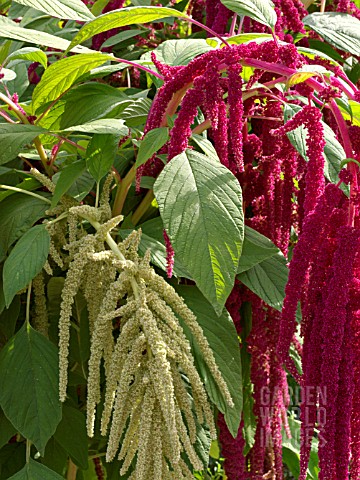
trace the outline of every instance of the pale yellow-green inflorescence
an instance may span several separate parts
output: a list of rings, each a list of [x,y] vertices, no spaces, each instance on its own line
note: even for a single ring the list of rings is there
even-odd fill
[[[108,462],[116,457],[122,461],[121,475],[125,475],[131,466],[133,470],[129,478],[137,480],[191,479],[193,475],[184,454],[194,469],[203,469],[204,465],[196,450],[197,428],[206,424],[212,438],[217,438],[213,412],[203,383],[195,366],[190,344],[179,321],[179,316],[190,330],[220,390],[229,405],[233,404],[228,388],[217,366],[211,349],[194,315],[174,289],[150,267],[150,251],[142,259],[137,252],[142,232],[136,231],[118,245],[110,234],[121,222],[122,217],[112,218],[108,200],[112,177],[106,180],[98,209],[87,205],[68,206],[66,219],[69,259],[69,265],[63,288],[59,325],[60,398],[63,402],[66,397],[69,343],[73,303],[77,292],[81,290],[87,304],[91,336],[90,357],[88,365],[87,429],[89,437],[94,435],[97,405],[102,402],[101,434],[109,435],[106,456]],[[101,365],[105,365],[105,391],[101,382]],[[61,229],[49,226],[49,231],[54,239]],[[61,264],[52,247],[51,259],[57,264]]]
[[[33,319],[33,324],[34,328],[47,337],[48,335],[48,317],[46,300],[45,289],[44,276],[42,271],[32,280],[32,288],[34,295],[34,303],[35,305]]]

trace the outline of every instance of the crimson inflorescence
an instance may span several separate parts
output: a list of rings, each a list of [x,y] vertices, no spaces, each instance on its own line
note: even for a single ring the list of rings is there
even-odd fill
[[[304,389],[301,406],[301,478],[305,479],[312,438],[316,427],[331,449],[320,448],[321,479],[345,478],[350,456],[350,436],[353,452],[360,451],[360,447],[350,429],[350,411],[354,412],[354,391],[360,390],[354,378],[356,368],[349,338],[354,338],[350,309],[350,302],[356,246],[349,255],[350,244],[358,242],[358,230],[347,224],[349,207],[354,198],[348,200],[338,186],[326,182],[324,177],[325,157],[324,120],[336,121],[328,107],[323,114],[311,101],[315,88],[310,84],[295,85],[293,92],[310,98],[307,105],[294,101],[301,108],[284,124],[283,104],[288,101],[286,93],[259,88],[254,96],[248,95],[256,83],[272,82],[282,73],[274,73],[266,66],[277,64],[295,70],[308,61],[291,44],[278,46],[273,40],[259,44],[234,45],[214,50],[195,58],[187,66],[166,66],[152,54],[153,64],[164,77],[164,84],[157,92],[145,128],[145,132],[166,125],[168,117],[175,116],[174,124],[170,129],[170,139],[161,152],[168,154],[168,162],[187,149],[192,135],[207,129],[221,163],[232,171],[242,186],[247,224],[272,240],[285,256],[292,254],[283,308],[281,314],[269,307],[255,295],[236,283],[227,305],[239,333],[243,331],[241,310],[247,303],[252,309],[252,328],[244,346],[251,357],[250,375],[253,386],[253,410],[257,423],[254,441],[246,457],[244,451],[243,423],[235,440],[229,433],[221,416],[218,422],[226,472],[229,479],[258,478],[268,475],[282,480],[282,430],[290,434],[286,413],[289,402],[286,368]],[[296,1],[282,4],[282,21],[301,32],[302,7]],[[299,127],[306,129],[306,158],[301,157],[287,136]],[[320,425],[317,418],[318,404],[324,401],[319,393],[323,390],[328,392],[332,413],[326,426]],[[317,96],[327,102],[340,95],[331,84],[320,81]],[[241,76],[243,65],[248,59],[258,60],[260,66],[245,85]],[[139,174],[156,175],[163,165],[154,158],[139,168]],[[213,25],[220,12],[216,2],[207,1],[208,25]],[[303,374],[298,371],[289,355],[291,343],[302,358]],[[174,251],[165,231],[169,274],[172,268]],[[303,345],[299,344],[294,331],[302,312],[301,333]],[[357,156],[357,133],[352,126],[348,131]],[[351,182],[354,176],[347,170],[339,175],[342,182]],[[337,458],[334,452],[336,439],[344,445]],[[316,403],[308,393],[312,387],[317,388]],[[269,393],[269,403],[264,405],[264,390]],[[291,236],[294,232],[297,238],[293,249]],[[340,403],[347,406],[346,412],[336,406]],[[206,119],[199,124],[199,110]],[[340,315],[342,324],[335,324],[335,317]],[[342,295],[346,305],[338,305]],[[336,352],[336,358],[330,357],[332,351]]]

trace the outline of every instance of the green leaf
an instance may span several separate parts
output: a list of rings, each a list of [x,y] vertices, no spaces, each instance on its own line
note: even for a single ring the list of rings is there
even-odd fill
[[[113,29],[129,25],[150,23],[156,20],[160,20],[168,17],[187,18],[186,14],[170,8],[145,6],[143,7],[128,7],[101,15],[83,26],[73,39],[69,47],[69,49],[81,43],[97,34]]]
[[[59,475],[42,464],[37,462],[30,458],[30,461],[24,467],[21,471],[12,476],[9,480],[63,480],[63,477]]]
[[[106,134],[110,134],[120,136],[125,136],[129,134],[129,129],[124,125],[124,120],[120,119],[109,119],[105,118],[103,119],[95,120],[81,125],[77,125],[67,128],[63,131],[70,132],[74,131],[83,133]]]
[[[53,0],[49,1],[45,0],[17,0],[17,3],[23,5],[33,8],[54,17],[62,19],[82,21],[88,21],[96,18],[81,0]]]
[[[242,252],[240,259],[238,270],[239,274],[249,269],[267,259],[279,253],[279,249],[266,237],[249,227],[245,225],[245,234]]]
[[[271,34],[259,33],[243,33],[236,35],[227,39],[228,43],[233,44],[241,44],[249,42],[254,41],[257,43],[264,41],[267,41],[273,38]]]
[[[25,463],[26,447],[25,443],[17,443],[8,444],[3,447],[0,451],[0,472],[1,478],[8,479],[23,467],[24,463]]]
[[[103,134],[95,134],[89,143],[86,152],[86,164],[89,172],[98,183],[109,171],[113,164],[116,153],[118,149],[119,139],[119,135]]]
[[[185,39],[168,40],[159,45],[154,51],[158,60],[169,65],[177,66],[178,65],[186,65],[194,58],[213,49],[207,42],[205,39],[196,39],[189,38]]]
[[[186,334],[190,336],[196,361],[200,374],[204,380],[205,386],[210,398],[224,415],[228,427],[234,438],[237,434],[241,419],[242,405],[243,400],[241,387],[242,383],[242,377],[240,351],[239,342],[235,327],[231,318],[225,308],[219,317],[216,316],[213,308],[196,287],[190,286],[177,286],[176,289],[196,316],[198,322],[202,329],[214,354],[216,362],[233,398],[234,404],[233,408],[229,407],[218,388],[201,354],[198,346],[188,330],[185,328]]]
[[[201,135],[196,134],[192,134],[191,139],[196,145],[198,145],[205,155],[212,158],[215,161],[220,162],[219,158],[215,149],[212,143],[206,138]]]
[[[37,221],[44,216],[45,212],[48,208],[48,204],[37,198],[19,193],[15,193],[14,195],[2,201],[0,212],[0,223],[1,227],[0,234],[0,261],[2,260],[11,244],[20,237]]]
[[[265,303],[279,311],[281,311],[283,302],[285,295],[285,287],[288,277],[288,270],[285,258],[281,253],[277,254],[255,265],[250,269],[239,274],[237,278],[264,301]]]
[[[40,122],[41,126],[50,130],[59,131],[71,127],[84,125],[106,116],[111,116],[114,109],[118,112],[131,104],[133,100],[113,87],[103,84],[93,82],[76,86],[73,88],[61,98]]]
[[[189,150],[173,158],[165,167],[154,184],[154,191],[165,227],[180,262],[190,274],[203,294],[212,304],[217,314],[221,315],[225,302],[232,289],[239,262],[244,234],[241,188],[236,178],[228,169],[212,159],[194,151]]]
[[[0,141],[1,145],[0,154],[0,165],[4,164],[12,160],[21,152],[25,145],[32,142],[38,135],[47,132],[44,128],[32,125],[16,124],[0,123]]]
[[[57,428],[54,437],[59,444],[69,455],[76,465],[85,470],[88,468],[88,442],[86,428],[86,421],[84,416],[78,409],[64,405],[63,410],[62,419]]]
[[[88,171],[84,171],[81,175],[76,178],[66,193],[78,201],[83,200],[93,187],[95,182],[93,177]]]
[[[153,156],[167,141],[169,137],[169,133],[168,128],[162,127],[160,128],[156,128],[146,133],[145,137],[141,140],[135,164],[136,168],[143,164]]]
[[[221,3],[230,10],[240,15],[244,16],[248,16],[254,20],[271,28],[275,26],[277,19],[276,13],[274,9],[274,6],[271,0],[221,0]]]
[[[14,427],[4,414],[2,410],[0,410],[0,449],[5,445],[8,443],[8,442],[17,432],[16,428]]]
[[[337,139],[333,131],[323,120],[322,123],[324,130],[324,137],[326,142],[324,150],[325,161],[324,174],[327,179],[336,184],[339,180],[338,176],[340,169],[340,164],[346,157],[345,151],[340,143]],[[304,159],[307,160],[306,149],[306,141],[307,131],[302,125],[294,130],[287,133],[287,135],[291,143]],[[286,123],[295,113],[302,109],[300,106],[292,104],[286,104],[284,108],[284,117]],[[344,191],[348,192],[348,186],[343,186]]]
[[[74,85],[79,78],[93,68],[101,65],[113,57],[109,55],[100,53],[91,53],[87,54],[80,54],[59,60],[48,67],[42,76],[41,80],[36,86],[33,93],[32,107],[35,113],[44,103],[52,102]]]
[[[65,471],[66,466],[68,462],[68,455],[64,449],[59,445],[56,441],[53,436],[48,442],[46,446],[45,451],[44,457],[41,458],[41,463],[50,469],[56,472],[61,475],[63,475]]]
[[[54,35],[34,29],[24,28],[19,25],[8,18],[0,15],[0,37],[11,39],[32,44],[41,45],[51,48],[65,50],[70,46],[70,41]],[[70,50],[77,53],[89,53],[94,51],[82,46],[77,46]]]
[[[44,454],[46,443],[54,433],[61,419],[61,406],[58,393],[58,352],[56,347],[44,336],[32,328],[29,324],[25,323],[15,336],[5,345],[0,354],[0,374],[2,381],[2,387],[0,393],[0,403],[5,414],[14,426],[22,435],[33,443],[42,455]]]
[[[52,209],[55,205],[56,206],[61,197],[69,190],[71,186],[81,174],[85,172],[86,166],[84,161],[80,160],[73,163],[67,166],[56,176],[54,174],[54,181],[56,181],[55,191],[54,192],[51,205]]]
[[[126,107],[121,116],[125,120],[127,127],[135,127],[143,124],[146,122],[151,105],[151,100],[147,98],[140,98],[132,102],[132,104]]]
[[[102,45],[101,48],[110,47],[129,39],[140,34],[144,33],[144,30],[136,29],[130,29],[132,30],[128,30],[122,31],[116,35],[112,36],[105,41]]]
[[[355,17],[345,13],[331,12],[316,12],[307,16],[302,20],[304,24],[309,27],[317,33],[327,42],[335,47],[358,56],[360,49],[360,21]]]
[[[27,60],[33,62],[37,62],[41,64],[46,70],[47,66],[47,56],[43,51],[38,48],[30,47],[26,47],[18,50],[10,54],[7,58],[7,63],[9,60],[22,59]]]
[[[50,245],[50,237],[44,225],[36,225],[26,232],[17,243],[4,263],[3,276],[5,304],[6,303],[7,308],[18,291],[26,287],[29,283],[42,269],[47,259]]]

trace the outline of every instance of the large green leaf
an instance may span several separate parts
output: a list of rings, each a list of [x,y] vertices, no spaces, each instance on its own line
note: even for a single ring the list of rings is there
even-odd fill
[[[51,48],[65,50],[70,46],[70,41],[54,35],[34,29],[24,28],[6,17],[0,15],[0,37],[11,39],[32,44],[41,45]],[[91,50],[82,46],[76,46],[70,50],[77,53],[81,53],[94,52]]]
[[[78,409],[64,405],[62,419],[57,428],[54,437],[58,443],[69,455],[75,464],[85,470],[88,468],[88,442],[86,428],[86,421],[84,416]]]
[[[212,304],[216,312],[220,315],[233,286],[239,262],[244,234],[241,187],[232,173],[218,162],[195,151],[188,150],[174,158],[166,165],[154,185],[154,191],[164,225],[175,251],[181,263],[189,272],[203,294]]]
[[[48,67],[42,76],[41,80],[34,89],[32,105],[34,113],[44,104],[52,101],[56,99],[74,85],[80,77],[94,68],[103,64],[111,58],[110,55],[99,53],[90,53],[88,54],[81,54],[62,59],[54,63]]]
[[[5,445],[8,443],[8,442],[17,432],[16,428],[14,427],[4,414],[2,410],[0,410],[0,449]]]
[[[8,479],[11,480],[63,480],[63,477],[48,468],[40,463],[37,462],[32,459],[30,459],[29,463],[26,464],[23,469]]]
[[[205,39],[196,39],[188,38],[184,39],[168,40],[159,45],[155,50],[156,56],[158,60],[169,65],[186,65],[194,58],[213,49],[207,42]]]
[[[251,268],[239,274],[238,279],[263,300],[267,304],[277,310],[281,311],[283,302],[285,295],[285,287],[288,277],[288,270],[284,256],[280,253],[277,254],[255,265]]]
[[[99,182],[110,170],[113,164],[118,147],[120,135],[106,134],[95,134],[89,143],[86,152],[86,159],[87,169],[96,181]]]
[[[140,144],[135,165],[137,168],[151,158],[167,141],[169,137],[168,128],[163,127],[150,130],[141,141]]]
[[[360,21],[355,17],[345,13],[331,12],[315,12],[305,17],[303,20],[304,25],[308,26],[317,33],[327,42],[340,49],[358,56],[360,49]]]
[[[0,141],[1,145],[0,154],[0,165],[8,162],[13,159],[21,152],[25,145],[32,142],[38,135],[47,132],[44,128],[38,126],[30,125],[16,124],[0,123]]]
[[[240,15],[244,16],[248,16],[253,19],[260,23],[272,28],[275,26],[277,19],[276,13],[274,9],[274,6],[271,0],[221,0],[221,3],[225,6],[230,10]]]
[[[245,225],[245,234],[242,252],[240,259],[238,270],[238,273],[241,273],[269,258],[279,253],[279,249],[266,237],[249,227]]]
[[[129,134],[129,129],[124,125],[124,121],[121,119],[112,119],[105,118],[96,120],[80,125],[76,125],[67,128],[63,131],[70,132],[74,131],[78,132],[100,134],[110,134],[120,136],[125,136]]]
[[[211,142],[211,141],[201,135],[196,134],[192,134],[191,139],[191,143],[195,143],[202,151],[205,155],[214,159],[214,160],[218,162],[220,161],[217,153],[215,148]]]
[[[84,21],[88,21],[96,18],[81,0],[53,0],[49,1],[45,0],[17,0],[17,3],[23,5],[30,7],[54,17],[71,20]]]
[[[129,25],[150,23],[156,20],[160,20],[168,17],[187,18],[186,14],[170,8],[160,7],[143,6],[141,7],[128,7],[117,10],[101,15],[81,28],[70,44],[69,49],[102,32]]]
[[[44,225],[36,225],[26,232],[15,245],[4,264],[3,274],[4,294],[6,306],[9,306],[17,292],[26,287],[29,283],[41,270],[47,260],[50,244],[50,237]]]
[[[47,57],[45,53],[38,48],[30,47],[26,47],[18,50],[10,54],[7,58],[7,63],[9,60],[22,59],[27,60],[33,62],[37,62],[41,64],[46,70],[47,66]]]
[[[198,346],[192,337],[191,340],[199,372],[203,379],[210,398],[224,414],[226,422],[230,432],[234,437],[237,435],[241,417],[243,397],[242,396],[242,374],[239,342],[236,330],[233,321],[225,308],[219,317],[216,316],[214,310],[210,304],[203,296],[196,287],[190,286],[179,286],[175,288],[184,299],[186,303],[196,316],[198,322],[202,329],[214,354],[216,362],[228,387],[234,402],[234,407],[230,408],[227,404],[217,386],[201,354]],[[187,335],[190,335],[189,331],[185,329]]]
[[[8,479],[22,468],[25,462],[26,446],[24,442],[22,443],[16,442],[9,444],[5,445],[0,451],[0,472],[1,478]]]
[[[41,463],[50,469],[56,472],[61,475],[64,473],[68,459],[68,455],[64,449],[59,445],[56,441],[53,436],[48,442],[46,446],[44,457],[41,458]]]
[[[130,105],[125,108],[120,117],[125,120],[127,127],[135,127],[143,124],[146,122],[151,105],[151,100],[147,98],[139,98],[131,103]]]
[[[49,207],[48,204],[38,198],[33,197],[19,193],[15,193],[14,195],[2,201],[0,212],[0,223],[1,227],[0,232],[0,261],[3,259],[10,245],[22,235],[37,221],[44,216],[45,212]]]
[[[134,102],[133,100],[113,87],[105,84],[93,83],[86,83],[73,88],[61,98],[40,122],[41,126],[48,129],[57,131],[77,126],[84,126],[85,130],[87,125],[92,128],[89,123],[101,119],[106,116],[112,116],[112,112],[115,108],[117,112]],[[92,127],[96,129],[96,124]]]
[[[52,208],[56,205],[60,199],[70,188],[75,181],[85,172],[86,166],[84,161],[80,160],[69,165],[59,172],[55,178],[56,184],[54,194],[52,200]]]
[[[5,345],[0,354],[0,374],[2,386],[0,393],[0,404],[5,414],[14,426],[22,435],[33,443],[42,455],[44,454],[46,443],[54,433],[61,419],[61,405],[58,392],[58,355],[57,348],[44,336],[32,328],[29,323],[25,323],[15,336]]]

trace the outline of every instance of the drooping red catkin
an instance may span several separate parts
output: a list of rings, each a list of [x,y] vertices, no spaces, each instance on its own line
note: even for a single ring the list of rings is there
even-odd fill
[[[233,14],[233,12],[232,12],[228,9],[219,1],[217,5],[215,18],[211,28],[215,32],[219,34],[223,34],[226,33],[226,29],[228,21]]]
[[[102,465],[101,460],[98,456],[97,458],[94,458],[93,460],[95,467],[95,472],[98,480],[103,480],[105,479]]]
[[[167,233],[165,229],[163,231],[163,237],[165,242],[166,252],[166,259],[167,265],[166,267],[167,277],[170,278],[172,277],[174,264],[174,259],[175,253],[170,240]]]
[[[211,122],[212,132],[211,131],[212,137],[216,151],[222,164],[229,168],[228,151],[228,122],[226,105],[223,96],[225,92],[221,84],[217,66],[211,63],[210,64],[205,76],[204,74],[202,87],[204,91],[205,95],[203,107],[207,118],[209,118]]]
[[[171,66],[163,63],[158,60],[154,51],[152,51],[151,54],[151,59],[155,66],[159,72],[159,73],[163,75],[165,79],[169,79],[173,77],[179,71],[185,67],[181,66]]]
[[[271,438],[271,423],[270,419],[271,407],[271,396],[269,387],[270,381],[270,373],[268,345],[268,338],[265,332],[266,324],[266,314],[261,300],[254,295],[251,296],[252,314],[252,328],[250,333],[247,338],[248,349],[251,356],[251,378],[254,388],[253,396],[254,400],[253,412],[257,419],[257,424],[254,444],[250,452],[250,459],[251,473],[254,478],[259,478],[264,472],[264,464],[267,446]]]
[[[244,426],[243,420],[241,421],[236,438],[233,438],[227,427],[223,414],[219,413],[218,417],[219,439],[221,447],[221,453],[224,458],[224,468],[228,480],[247,480],[248,476],[245,466],[245,458],[243,452],[245,446],[245,442],[242,431]]]
[[[278,23],[281,23],[282,30],[290,29],[294,32],[306,33],[305,32],[304,26],[300,18],[304,16],[303,13],[304,9],[300,7],[298,3],[296,3],[292,0],[274,0],[274,4],[280,10],[281,14],[280,19],[278,15]]]
[[[180,111],[174,123],[174,125],[170,133],[170,139],[168,153],[168,160],[171,160],[175,156],[183,152],[188,147],[188,140],[192,133],[191,127],[198,112],[197,110],[204,100],[204,91],[197,85],[199,84],[196,80],[194,83],[194,88],[188,90],[182,102]]]
[[[307,278],[307,274],[316,246],[320,242],[324,227],[324,219],[328,212],[328,207],[324,194],[314,210],[307,216],[303,226],[303,230],[294,249],[292,258],[289,267],[289,272],[288,281],[285,288],[285,297],[281,317],[280,332],[277,350],[280,359],[283,363],[287,358],[291,342],[296,329],[296,320],[295,320],[298,301],[299,301]],[[329,189],[333,188],[329,185]]]
[[[360,236],[359,230],[349,226],[342,226],[338,232],[338,243],[333,262],[333,275],[328,285],[328,293],[323,314],[324,320],[322,330],[323,343],[322,348],[321,389],[327,392],[326,402],[320,402],[320,406],[326,407],[326,421],[320,430],[324,441],[319,446],[319,463],[320,467],[319,480],[326,480],[333,478],[334,466],[336,462],[335,440],[337,428],[336,421],[339,386],[339,371],[341,360],[341,349],[343,342],[345,326],[348,318],[347,313],[347,305],[349,301],[349,291],[353,276],[353,270],[357,248]],[[338,480],[347,480],[347,476]]]
[[[218,2],[218,0],[206,0],[206,26],[210,28],[212,28],[216,15],[216,9]]]
[[[30,64],[28,68],[28,78],[30,83],[35,85],[40,82],[41,77],[37,74],[36,70],[39,65],[41,65],[37,62],[33,62],[35,63]]]
[[[252,293],[249,297],[252,305],[252,329],[247,338],[247,343],[251,359],[251,380],[254,386],[254,413],[257,418],[257,425],[254,444],[249,455],[250,459],[250,473],[249,478],[261,478],[271,472],[275,476],[270,478],[282,479],[282,427],[290,435],[287,420],[286,410],[289,404],[289,398],[286,374],[276,355],[276,345],[279,332],[280,313],[273,309],[269,308]]]
[[[359,19],[360,19],[360,10],[355,4],[355,3],[349,0],[339,0],[337,8],[337,11],[340,12],[347,13]]]
[[[358,252],[355,263],[354,276],[351,287],[350,304],[352,315],[352,338],[353,360],[353,368],[354,390],[352,403],[351,422],[351,464],[350,468],[351,472],[351,479],[355,480],[360,478],[360,257]]]
[[[350,421],[351,417],[352,401],[354,389],[353,366],[352,333],[352,315],[348,308],[347,315],[347,320],[344,331],[343,344],[341,348],[342,354],[342,358],[339,370],[339,390],[337,402],[340,407],[337,409],[336,422],[336,431],[335,440],[336,452],[335,456],[336,462],[336,480],[347,480],[349,476],[350,442],[351,438],[351,428]]]
[[[301,446],[300,473],[299,480],[305,480],[306,477],[312,439],[317,418],[317,403],[319,395],[327,394],[321,391],[322,337],[323,314],[326,297],[326,284],[332,274],[331,266],[336,244],[336,233],[346,220],[343,208],[336,208],[340,204],[342,194],[335,185],[329,184],[324,192],[327,199],[328,210],[323,219],[323,227],[322,240],[312,254],[316,261],[312,262],[309,277],[306,294],[303,295],[302,310],[303,315],[301,327],[301,333],[304,339],[302,361],[303,375],[300,420],[301,418]]]
[[[304,207],[305,216],[309,214],[314,208],[318,199],[322,194],[325,188],[324,169],[325,160],[323,151],[325,146],[324,131],[321,121],[322,115],[319,109],[310,105],[306,105],[289,120],[286,124],[275,131],[274,134],[278,135],[287,133],[302,125],[306,127],[308,131],[306,138],[306,152],[308,159],[306,178],[306,185]]]
[[[242,79],[241,77],[242,67],[237,61],[227,68],[228,78],[228,94],[229,116],[229,124],[230,146],[233,157],[235,161],[237,172],[243,172],[244,168],[243,153],[242,149],[243,143],[242,133],[243,123],[243,111],[244,113],[242,97]]]

